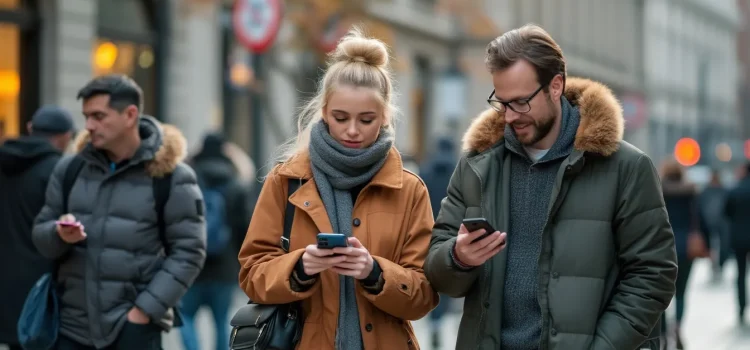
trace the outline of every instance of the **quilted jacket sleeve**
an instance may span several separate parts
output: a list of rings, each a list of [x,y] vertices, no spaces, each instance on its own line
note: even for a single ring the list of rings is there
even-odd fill
[[[193,170],[184,164],[180,164],[173,173],[171,193],[164,209],[164,219],[166,223],[166,239],[169,246],[169,253],[162,265],[161,270],[156,274],[147,287],[136,299],[135,303],[137,307],[141,309],[152,319],[161,319],[168,309],[175,306],[191,285],[202,269],[206,255],[206,235],[205,220],[203,216],[203,199]]]

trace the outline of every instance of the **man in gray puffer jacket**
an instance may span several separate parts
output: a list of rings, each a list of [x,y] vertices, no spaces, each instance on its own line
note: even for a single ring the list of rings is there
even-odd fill
[[[161,349],[161,331],[170,329],[174,323],[176,305],[201,270],[205,259],[205,228],[202,197],[193,170],[182,162],[186,151],[186,140],[175,127],[161,124],[152,118],[141,115],[143,97],[140,87],[127,76],[110,75],[94,79],[79,92],[78,98],[83,100],[83,113],[86,119],[86,130],[76,139],[77,155],[84,162],[64,204],[63,181],[67,168],[72,165],[73,157],[62,159],[55,168],[48,185],[45,205],[35,220],[32,239],[42,255],[57,260],[60,309],[60,334],[57,349]],[[160,234],[155,192],[152,188],[155,180],[167,176],[171,178],[170,191],[161,215],[164,231]]]

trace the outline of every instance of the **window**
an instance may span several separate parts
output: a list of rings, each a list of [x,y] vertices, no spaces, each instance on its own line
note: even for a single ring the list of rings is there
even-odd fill
[[[0,9],[16,9],[20,7],[21,0],[0,0]]]
[[[20,36],[18,27],[14,24],[0,23],[0,47],[5,48],[3,53],[0,57],[0,122],[3,126],[3,133],[0,137],[14,137],[19,135],[20,131],[20,108],[19,104],[20,82],[19,66],[20,54],[19,43]]]
[[[0,47],[3,51],[0,55],[0,139],[8,137],[16,137],[25,132],[24,123],[38,106],[38,38],[37,25],[33,2],[29,0],[0,0]]]
[[[157,33],[155,23],[155,5],[153,0],[100,0],[98,8],[98,36],[92,51],[92,68],[94,76],[115,73],[128,75],[138,83],[144,92],[144,109],[143,113],[160,117],[157,113],[158,109],[157,86],[157,71],[155,47],[157,40]]]
[[[430,89],[433,84],[431,78],[431,63],[428,57],[419,55],[414,58],[414,64],[416,68],[414,72],[414,86],[411,92],[411,111],[413,118],[409,128],[411,132],[410,138],[412,141],[411,147],[414,158],[417,162],[421,162],[425,157],[429,155],[426,149],[425,139],[427,139],[426,130],[428,127],[428,118],[429,106],[431,102]]]

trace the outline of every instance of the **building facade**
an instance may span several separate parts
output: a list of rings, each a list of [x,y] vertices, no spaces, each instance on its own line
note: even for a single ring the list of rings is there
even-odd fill
[[[320,55],[334,44],[337,30],[346,27],[340,16],[348,11],[359,14],[368,31],[390,45],[400,111],[397,140],[399,149],[418,160],[426,158],[439,135],[458,140],[473,117],[487,107],[486,99],[493,86],[483,64],[485,45],[504,31],[532,22],[541,25],[560,43],[568,61],[568,74],[599,80],[609,86],[621,100],[626,120],[626,138],[659,160],[669,156],[678,137],[695,136],[707,150],[724,141],[737,147],[739,106],[738,90],[743,80],[737,65],[739,14],[737,0],[700,1],[696,0],[571,0],[566,2],[546,0],[285,0],[284,17],[276,41],[260,62],[236,38],[232,25],[233,0],[0,0],[0,47],[10,48],[0,56],[0,131],[9,137],[23,133],[26,121],[40,104],[56,103],[77,114],[81,103],[75,99],[78,89],[95,75],[112,72],[127,73],[143,86],[146,97],[145,112],[182,128],[192,150],[197,148],[205,131],[222,129],[255,158],[262,173],[270,163],[278,146],[294,134],[297,109],[313,92],[322,67]],[[300,26],[317,17],[319,28]]]
[[[680,138],[689,137],[699,142],[701,152],[700,163],[713,167],[728,166],[742,158],[742,148],[739,139],[738,88],[741,80],[737,62],[737,38],[740,22],[736,0],[651,0],[646,2],[644,40],[645,44],[646,80],[650,109],[649,136],[650,150],[656,160],[672,157],[676,143]],[[731,152],[725,152],[728,145]]]
[[[204,29],[212,23],[210,11],[192,12],[183,1],[134,0],[0,0],[0,47],[4,48],[0,60],[0,119],[4,135],[11,137],[24,133],[26,121],[41,104],[57,104],[77,115],[81,108],[76,98],[77,91],[95,75],[110,73],[123,73],[132,77],[143,87],[145,98],[145,113],[180,126],[190,140],[197,140],[211,122],[215,112],[213,108],[218,93],[216,76],[219,70],[217,56],[201,54],[216,42],[204,34]],[[83,126],[84,119],[76,119],[79,128]]]

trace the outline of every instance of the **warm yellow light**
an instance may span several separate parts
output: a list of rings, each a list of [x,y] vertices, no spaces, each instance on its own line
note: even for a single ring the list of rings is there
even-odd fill
[[[98,45],[95,52],[94,63],[97,69],[103,70],[107,70],[111,69],[114,65],[117,59],[118,53],[118,49],[116,45],[110,42],[103,42]]]
[[[231,68],[230,73],[230,79],[233,85],[238,86],[246,86],[251,83],[254,79],[254,72],[244,64],[240,63],[234,63]]]
[[[691,138],[682,138],[675,144],[674,156],[678,163],[684,166],[692,166],[697,164],[700,159],[701,154],[699,145],[697,141]]]
[[[0,70],[0,97],[7,98],[11,98],[15,99],[18,95],[20,90],[20,78],[18,74],[15,70]]]
[[[728,162],[731,160],[732,156],[732,151],[730,146],[726,143],[719,143],[715,148],[715,152],[717,159],[718,159],[723,162]]]
[[[154,56],[152,50],[147,47],[142,50],[140,54],[139,53],[138,63],[141,68],[146,69],[150,67],[154,62]]]

